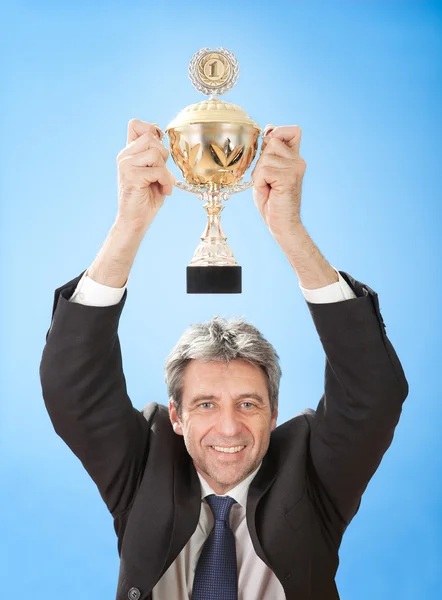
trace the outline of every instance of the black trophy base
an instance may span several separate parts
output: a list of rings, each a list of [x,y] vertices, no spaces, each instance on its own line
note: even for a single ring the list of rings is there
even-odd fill
[[[242,270],[241,266],[187,266],[187,293],[192,294],[233,294],[242,292]]]

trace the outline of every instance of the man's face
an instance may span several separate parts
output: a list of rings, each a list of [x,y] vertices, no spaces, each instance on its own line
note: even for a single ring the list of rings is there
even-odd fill
[[[185,367],[184,378],[181,421],[171,400],[169,405],[170,417],[175,433],[184,436],[184,442],[197,470],[217,494],[224,494],[243,480],[256,469],[262,460],[268,448],[271,431],[276,427],[277,409],[271,414],[266,378],[262,370],[258,367],[242,360],[235,360],[227,364],[223,362],[205,362],[193,360]]]

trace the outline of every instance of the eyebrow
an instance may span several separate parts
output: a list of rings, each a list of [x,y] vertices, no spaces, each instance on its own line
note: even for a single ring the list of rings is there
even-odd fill
[[[252,392],[247,393],[242,393],[234,397],[234,401],[235,401],[247,398],[255,399],[257,401],[262,405],[265,405],[266,403],[262,396],[260,394]],[[194,405],[199,402],[210,401],[218,399],[215,395],[201,394],[194,397],[189,404],[189,407]]]

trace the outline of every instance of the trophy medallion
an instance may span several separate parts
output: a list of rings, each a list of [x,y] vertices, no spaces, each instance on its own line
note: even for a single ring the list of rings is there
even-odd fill
[[[207,213],[207,223],[200,242],[187,269],[187,293],[242,293],[242,273],[221,226],[221,213],[224,208],[223,203],[233,194],[251,187],[253,182],[242,183],[242,179],[255,158],[261,129],[239,106],[225,102],[218,97],[231,89],[238,79],[239,71],[237,60],[232,53],[222,48],[211,50],[205,47],[194,55],[189,66],[189,76],[195,88],[210,98],[184,108],[166,128],[172,157],[182,173],[185,181],[175,184],[181,189],[197,194]]]

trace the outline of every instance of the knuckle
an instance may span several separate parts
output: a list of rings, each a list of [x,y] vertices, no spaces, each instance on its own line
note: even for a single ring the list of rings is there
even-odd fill
[[[166,152],[168,156],[170,154],[169,153],[167,149],[164,145],[159,139],[157,135],[151,131],[149,131],[142,135],[145,137],[143,138],[148,144],[156,147],[161,149],[162,152]]]
[[[266,177],[269,173],[271,169],[271,167],[267,164],[263,164],[261,168],[261,175],[264,177]]]
[[[258,166],[259,169],[262,170],[266,169],[268,167],[269,163],[269,155],[263,155],[263,157],[262,157],[259,165]]]
[[[144,148],[147,150],[151,148],[154,144],[153,143],[153,135],[149,132],[145,133],[139,138],[142,139],[142,143],[144,144]]]
[[[124,173],[129,171],[132,167],[131,160],[132,157],[123,157],[119,162],[119,171]]]
[[[164,158],[161,152],[157,147],[154,147],[150,149],[151,155],[155,162],[157,162],[161,164],[161,165],[165,163]]]

